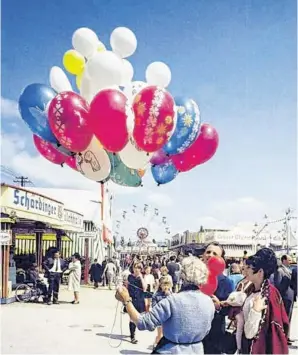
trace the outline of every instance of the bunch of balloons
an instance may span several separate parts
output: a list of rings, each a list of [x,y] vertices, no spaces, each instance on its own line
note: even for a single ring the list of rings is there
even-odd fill
[[[218,282],[217,277],[218,275],[222,274],[225,269],[225,262],[223,258],[219,257],[212,257],[208,259],[207,265],[209,272],[208,278],[206,284],[201,285],[200,290],[205,294],[210,296],[214,294],[218,286]]]
[[[81,28],[75,31],[72,38],[72,48],[64,53],[62,61],[65,69],[69,74],[74,75],[77,88],[76,93],[62,68],[55,66],[51,68],[49,78],[50,86],[42,84],[32,84],[26,87],[19,97],[19,109],[22,117],[33,133],[33,141],[39,153],[54,164],[66,165],[89,179],[102,183],[110,179],[116,184],[135,187],[141,186],[143,177],[147,168],[151,167],[152,176],[158,185],[167,183],[175,179],[179,172],[186,172],[207,161],[215,154],[218,146],[218,133],[210,124],[201,124],[199,107],[193,99],[182,97],[173,98],[166,89],[171,80],[171,71],[165,63],[153,62],[146,69],[146,81],[133,81],[134,69],[130,62],[126,59],[134,53],[137,47],[137,40],[135,35],[129,28],[117,27],[110,36],[111,51],[99,40],[95,32],[88,28]]]

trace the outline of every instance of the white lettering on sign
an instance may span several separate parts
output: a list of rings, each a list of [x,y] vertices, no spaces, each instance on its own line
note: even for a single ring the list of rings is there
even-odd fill
[[[66,222],[66,224],[69,224],[76,227],[83,227],[83,217],[81,214],[65,209],[64,210],[64,222]]]
[[[80,237],[88,238],[92,238],[96,237],[97,233],[95,231],[93,232],[85,232],[80,235]]]
[[[3,231],[1,231],[0,234],[0,244],[3,245],[10,245],[11,243],[11,232]]]
[[[10,208],[17,211],[35,214],[44,217],[48,219],[54,219],[58,221],[62,221],[63,215],[63,204],[35,193],[31,192],[21,189],[9,187],[4,187],[4,195],[1,186],[1,203],[4,208]]]

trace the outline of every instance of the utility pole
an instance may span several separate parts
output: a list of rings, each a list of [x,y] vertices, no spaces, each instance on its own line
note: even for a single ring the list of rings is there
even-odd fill
[[[21,177],[16,177],[16,180],[13,180],[14,183],[16,183],[20,184],[21,187],[25,187],[27,183],[28,184],[32,184],[32,183],[29,179],[28,177],[20,176]]]
[[[290,221],[292,217],[291,216],[292,211],[289,207],[285,212],[286,213],[285,220],[284,225],[285,223],[286,240],[286,244],[287,256],[289,253],[290,245],[289,247],[290,241],[290,235],[291,231],[290,227],[289,222]]]

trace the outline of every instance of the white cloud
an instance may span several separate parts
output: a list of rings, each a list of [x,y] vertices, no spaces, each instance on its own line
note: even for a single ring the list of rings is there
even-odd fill
[[[34,150],[32,141],[26,141],[24,138],[17,134],[1,134],[1,164],[6,166],[14,171],[19,172],[23,175],[28,176],[35,185],[66,188],[93,190],[98,192],[99,188],[99,184],[86,178],[79,173],[74,171],[65,165],[63,168],[48,161],[44,158],[36,151],[34,155],[29,154],[28,149],[30,145]],[[143,188],[130,188],[124,187],[111,183],[110,186],[116,195],[138,194]]]
[[[268,207],[261,201],[254,197],[250,196],[245,196],[233,200],[219,201],[212,203],[212,210],[215,217],[226,222],[228,225],[234,224],[241,221],[254,220],[259,220],[266,213],[268,213]]]
[[[18,108],[18,104],[16,101],[5,98],[1,96],[1,116],[4,118],[13,118],[20,117],[20,114]]]
[[[216,218],[212,216],[202,216],[197,219],[196,227],[195,225],[195,230],[199,230],[201,226],[208,229],[208,228],[215,229],[223,229],[228,228],[227,224],[223,221]]]
[[[148,193],[148,200],[156,205],[160,207],[168,207],[172,205],[173,204],[173,200],[170,196],[163,193],[149,192]]]

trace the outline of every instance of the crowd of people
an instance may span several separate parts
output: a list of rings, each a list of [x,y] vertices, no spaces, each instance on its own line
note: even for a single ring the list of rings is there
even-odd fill
[[[279,261],[274,252],[268,248],[262,248],[253,256],[244,255],[241,260],[229,262],[225,271],[217,277],[217,287],[212,295],[207,295],[200,291],[200,287],[206,283],[209,275],[208,260],[212,257],[225,258],[225,249],[219,244],[214,242],[206,246],[202,254],[195,256],[190,252],[185,255],[172,255],[168,257],[131,255],[120,262],[116,257],[106,258],[101,264],[95,259],[89,270],[90,279],[96,290],[100,285],[109,287],[123,285],[117,288],[116,298],[123,302],[123,311],[129,315],[129,327],[131,342],[137,344],[136,330],[157,330],[153,353],[162,353],[235,354],[287,354],[289,345],[293,342],[290,337],[290,326],[294,303],[297,297],[297,266],[291,268],[292,260],[289,255],[283,255]],[[42,291],[45,304],[58,304],[60,282],[62,273],[67,269],[69,273],[68,288],[74,295],[73,304],[80,304],[79,295],[81,279],[81,268],[80,255],[74,254],[68,265],[57,250],[45,259],[43,266],[48,283],[45,285],[35,265],[30,268],[29,275]]]
[[[270,248],[262,248],[253,256],[246,256],[237,263],[232,263],[226,271],[217,277],[218,286],[213,295],[209,296],[200,291],[200,286],[207,282],[208,274],[207,262],[210,257],[225,257],[224,247],[217,243],[210,243],[198,258],[190,254],[184,257],[171,256],[168,260],[157,258],[143,258],[135,256],[125,265],[127,270],[124,279],[124,286],[119,288],[115,297],[123,303],[125,310],[130,316],[129,329],[132,344],[137,343],[136,330],[158,330],[153,353],[184,353],[219,354],[223,353],[262,354],[288,354],[288,346],[292,344],[290,337],[290,324],[293,307],[297,294],[297,267],[290,269],[291,259],[287,254],[279,260]]]

